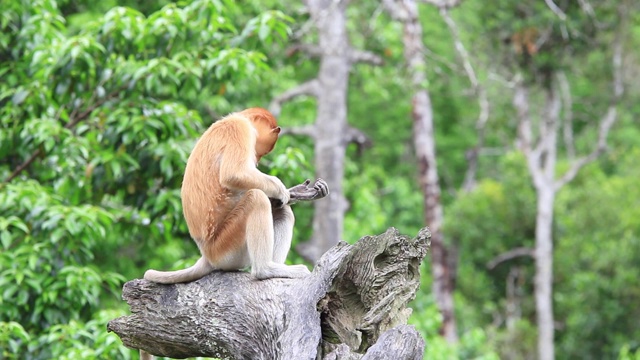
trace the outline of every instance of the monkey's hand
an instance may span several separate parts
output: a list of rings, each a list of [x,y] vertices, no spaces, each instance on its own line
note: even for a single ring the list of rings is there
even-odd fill
[[[274,176],[268,176],[269,181],[271,182],[272,188],[270,192],[267,192],[267,194],[270,199],[272,207],[282,207],[282,204],[288,204],[290,201],[290,193],[281,180]]]
[[[304,183],[295,186],[289,189],[290,197],[289,205],[299,201],[311,201],[319,199],[325,197],[329,194],[329,189],[327,184],[324,180],[319,178],[312,185],[310,180],[308,178]]]
[[[319,178],[312,185],[310,180],[308,179],[303,183],[288,189],[290,197],[286,205],[291,205],[299,201],[311,201],[326,197],[329,193],[329,189],[327,184],[324,180]],[[272,207],[277,208],[281,207],[283,203],[279,200],[274,198],[270,198]]]

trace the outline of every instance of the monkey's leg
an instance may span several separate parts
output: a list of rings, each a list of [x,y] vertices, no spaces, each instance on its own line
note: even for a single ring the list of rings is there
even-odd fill
[[[292,209],[288,204],[280,208],[273,207],[272,212],[274,228],[274,244],[273,261],[277,263],[284,264],[291,245],[292,238],[295,219]]]
[[[261,190],[253,189],[247,191],[234,210],[231,217],[225,221],[225,228],[216,239],[215,243],[224,243],[233,238],[237,240],[238,232],[244,230],[247,251],[251,262],[252,274],[259,279],[287,277],[285,278],[302,277],[309,274],[309,270],[303,265],[288,266],[274,261],[274,248],[275,242],[273,216],[269,199]],[[239,229],[237,225],[242,225],[243,229]]]

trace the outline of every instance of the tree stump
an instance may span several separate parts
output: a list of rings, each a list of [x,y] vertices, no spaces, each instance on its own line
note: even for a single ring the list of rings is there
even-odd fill
[[[342,241],[326,253],[320,260],[309,277],[298,279],[271,279],[259,281],[244,272],[215,272],[193,282],[181,284],[164,285],[138,279],[127,282],[123,289],[123,297],[130,306],[132,315],[120,317],[109,322],[108,330],[116,333],[127,347],[141,349],[158,356],[181,358],[201,356],[225,359],[333,359],[423,359],[424,341],[414,328],[405,324],[411,312],[406,306],[415,296],[420,281],[419,266],[429,247],[431,234],[427,228],[422,229],[414,239],[400,235],[396,229],[391,228],[383,234],[376,236],[365,236],[352,246]]]

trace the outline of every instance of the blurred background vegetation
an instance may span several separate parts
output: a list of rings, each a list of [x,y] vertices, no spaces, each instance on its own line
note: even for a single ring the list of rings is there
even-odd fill
[[[267,107],[273,97],[317,74],[318,60],[288,48],[302,38],[314,40],[302,1],[256,1],[200,0],[175,3],[170,1],[0,0],[0,331],[0,359],[137,359],[137,352],[123,347],[116,335],[106,333],[106,321],[128,312],[119,295],[124,281],[141,276],[147,268],[174,269],[189,266],[199,257],[182,217],[179,190],[185,161],[198,135],[218,117],[251,106]],[[563,20],[542,1],[466,0],[450,11],[492,107],[478,161],[477,185],[470,191],[460,191],[467,165],[467,151],[475,145],[478,102],[455,48],[455,41],[437,8],[424,3],[419,6],[427,64],[428,87],[432,98],[446,242],[457,254],[455,308],[460,341],[448,344],[438,333],[442,321],[431,293],[431,274],[426,260],[411,322],[425,335],[428,359],[535,359],[536,334],[532,258],[520,257],[489,267],[490,260],[514,248],[534,246],[536,198],[525,159],[516,146],[516,124],[508,69],[521,68],[529,75],[564,70],[571,86],[576,153],[590,151],[599,115],[606,110],[611,89],[611,45],[619,25],[623,23],[625,93],[608,140],[608,150],[557,194],[554,223],[554,302],[556,356],[561,359],[640,359],[640,126],[640,86],[640,11],[630,11],[623,22],[616,9],[626,0],[564,2]],[[411,236],[425,225],[412,138],[411,91],[405,72],[401,24],[391,18],[377,1],[352,1],[346,10],[351,44],[383,57],[384,65],[354,64],[349,81],[348,121],[371,139],[370,148],[348,147],[343,190],[348,201],[343,238],[352,243],[363,235],[379,233],[392,226]],[[261,166],[292,185],[314,176],[312,139],[285,135]],[[284,128],[311,123],[316,115],[315,99],[304,96],[284,105],[279,121]],[[311,237],[312,206],[297,205],[295,243]],[[531,51],[524,29],[546,29],[557,50]],[[302,261],[292,252],[291,261]]]

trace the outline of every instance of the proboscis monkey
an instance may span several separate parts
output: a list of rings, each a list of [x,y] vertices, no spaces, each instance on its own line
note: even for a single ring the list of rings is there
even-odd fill
[[[143,278],[155,282],[169,284],[196,280],[215,270],[237,270],[251,266],[251,273],[257,279],[302,277],[310,273],[305,265],[284,265],[291,244],[294,221],[294,216],[290,206],[290,192],[278,178],[260,172],[256,166],[261,157],[269,153],[275,146],[280,130],[273,115],[267,110],[260,108],[250,108],[239,112],[230,114],[209,127],[196,144],[187,162],[181,193],[184,214],[190,234],[198,246],[202,256],[192,267],[183,270],[166,272],[147,270]],[[328,195],[326,184],[320,179],[313,185],[312,196],[299,196],[296,200],[311,200]],[[308,181],[291,189],[310,189]]]

